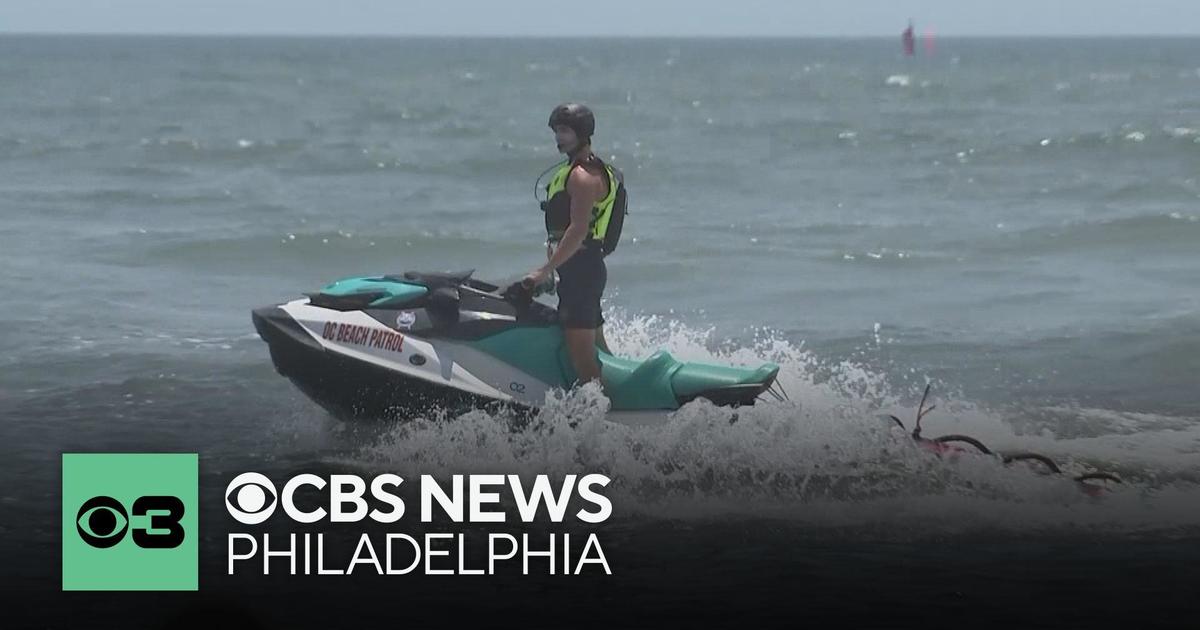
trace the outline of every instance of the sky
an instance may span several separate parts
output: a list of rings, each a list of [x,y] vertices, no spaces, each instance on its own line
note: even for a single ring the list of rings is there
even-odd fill
[[[0,33],[268,34],[294,35],[571,36],[895,36],[912,17],[918,31],[944,36],[1151,35],[1200,35],[1200,0],[736,0],[724,2],[673,0],[586,0],[579,2],[551,0],[0,0]]]

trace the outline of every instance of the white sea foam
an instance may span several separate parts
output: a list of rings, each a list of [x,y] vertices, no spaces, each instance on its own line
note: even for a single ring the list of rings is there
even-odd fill
[[[731,345],[679,322],[661,317],[611,317],[607,333],[617,353],[642,357],[662,347],[684,360],[751,365],[771,360],[781,366],[779,381],[792,400],[764,403],[735,412],[700,400],[649,426],[626,426],[608,420],[608,401],[595,386],[549,396],[540,417],[524,428],[511,428],[513,418],[476,411],[453,417],[433,415],[390,427],[369,439],[346,463],[368,468],[430,473],[504,472],[522,474],[602,472],[614,478],[611,490],[620,515],[690,519],[719,517],[780,518],[821,529],[850,527],[941,534],[983,530],[1080,529],[1099,532],[1188,531],[1200,526],[1200,426],[1161,416],[1072,408],[1054,410],[1095,418],[1096,434],[1061,440],[1048,431],[1022,436],[1002,415],[963,401],[935,399],[939,407],[922,423],[926,437],[958,433],[974,436],[996,451],[1036,451],[1054,458],[1068,475],[1110,469],[1126,479],[1099,498],[1088,497],[1066,476],[1045,474],[1039,466],[1004,465],[995,457],[971,453],[940,457],[918,447],[904,431],[879,416],[891,412],[910,424],[915,411],[909,397],[893,394],[882,377],[855,363],[827,365],[811,353],[766,332],[751,346]],[[830,376],[818,381],[818,370]]]

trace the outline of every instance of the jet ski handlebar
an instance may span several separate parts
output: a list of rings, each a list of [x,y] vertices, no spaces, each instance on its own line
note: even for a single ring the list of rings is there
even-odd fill
[[[521,308],[527,307],[531,303],[533,299],[550,291],[553,285],[548,282],[537,285],[535,285],[526,278],[507,286],[500,294],[503,299],[516,307]]]

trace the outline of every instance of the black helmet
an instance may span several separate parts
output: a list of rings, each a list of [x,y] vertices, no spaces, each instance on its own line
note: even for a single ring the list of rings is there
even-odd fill
[[[575,103],[565,103],[555,108],[550,116],[548,125],[553,129],[556,125],[564,125],[572,129],[576,134],[581,142],[588,142],[595,131],[595,118],[590,109],[584,105]]]

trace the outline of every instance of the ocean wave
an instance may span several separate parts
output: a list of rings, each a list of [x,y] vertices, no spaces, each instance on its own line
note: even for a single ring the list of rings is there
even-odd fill
[[[1140,432],[1128,433],[1115,426],[1098,426],[1090,436],[1062,440],[1049,435],[1017,435],[1001,416],[960,401],[938,401],[940,412],[926,420],[926,434],[968,433],[996,449],[1045,451],[1071,473],[1116,468],[1127,482],[1099,500],[1086,497],[1066,478],[1042,475],[1031,467],[1002,465],[992,457],[971,454],[941,459],[915,446],[906,434],[878,417],[883,412],[910,418],[916,411],[873,373],[849,362],[835,366],[824,383],[813,379],[818,358],[778,339],[763,338],[754,346],[712,350],[701,333],[675,322],[617,321],[608,335],[622,353],[640,357],[663,345],[685,359],[750,364],[771,359],[783,365],[780,381],[794,402],[762,404],[735,413],[700,401],[683,408],[663,424],[631,427],[606,420],[607,400],[592,388],[549,397],[537,423],[515,430],[506,416],[478,411],[456,416],[432,415],[370,431],[352,456],[337,456],[339,464],[382,470],[436,474],[487,472],[569,474],[583,470],[603,472],[613,478],[611,488],[623,513],[690,520],[718,517],[781,518],[820,528],[923,525],[938,534],[978,531],[1043,529],[1122,531],[1200,526],[1200,512],[1186,507],[1200,496],[1200,473],[1193,462],[1200,445],[1200,424],[1178,421],[1143,421]]]
[[[193,69],[182,69],[177,72],[176,76],[186,82],[211,82],[220,84],[229,83],[247,83],[253,80],[252,78],[241,73],[213,68],[195,68]]]
[[[225,140],[201,139],[185,136],[172,137],[142,137],[138,143],[147,159],[183,164],[215,162],[241,164],[286,157],[305,150],[309,147],[308,141],[302,138],[260,139],[240,138]]]
[[[477,139],[489,137],[492,133],[492,129],[485,125],[468,123],[458,120],[439,124],[428,132],[434,137],[449,139]]]
[[[799,148],[844,147],[855,146],[858,140],[866,140],[859,131],[855,131],[849,121],[835,120],[824,120],[809,118],[793,118],[750,120],[722,117],[707,125],[705,131],[719,135],[742,138],[764,136],[774,144]],[[871,140],[878,139],[872,134]]]
[[[375,99],[368,99],[360,104],[353,112],[350,120],[357,123],[376,124],[385,124],[434,123],[443,122],[461,116],[452,106],[444,104],[426,106],[398,104],[389,100]]]
[[[1177,428],[1180,422],[1200,422],[1200,394],[1193,385],[1195,375],[1200,369],[1200,315],[1189,309],[1175,315],[1141,316],[1119,323],[1083,322],[1069,313],[1106,296],[1094,296],[1078,291],[1019,291],[1009,278],[1009,296],[978,301],[979,318],[990,317],[993,311],[1009,309],[1023,314],[1049,308],[1058,314],[1059,326],[1042,323],[1041,330],[970,332],[964,338],[941,329],[918,326],[888,327],[883,330],[884,344],[877,343],[858,355],[897,382],[912,383],[923,375],[939,380],[938,390],[1005,410],[1001,417],[1020,435],[1040,435],[1046,431],[1063,439],[1098,435],[1111,425],[1112,433]],[[1118,416],[1128,423],[1144,421],[1148,424],[1110,424]],[[1104,410],[1113,416],[1093,416],[1089,410]],[[926,366],[912,374],[904,366]]]
[[[1154,214],[1103,220],[1073,222],[1058,226],[1043,226],[999,235],[988,242],[979,244],[983,249],[1025,254],[1067,252],[1083,249],[1132,248],[1151,248],[1158,251],[1171,246],[1193,247],[1200,239],[1200,215],[1174,213]]]
[[[112,145],[108,141],[98,140],[77,140],[62,138],[43,138],[8,138],[0,139],[0,160],[21,160],[49,158],[73,154],[102,154],[111,149]]]
[[[149,208],[157,210],[195,206],[219,206],[230,202],[232,192],[225,189],[161,189],[136,186],[125,187],[86,188],[77,190],[41,190],[23,191],[13,196],[20,201],[54,208],[56,214],[67,214],[95,219],[98,211],[118,210],[124,216],[136,215],[137,211]],[[187,175],[165,169],[153,169],[158,173],[155,177],[166,179],[183,178]],[[107,234],[110,230],[106,228],[97,232],[92,238],[104,238],[98,234]],[[147,177],[140,169],[135,169],[137,174],[129,177]],[[140,223],[154,223],[142,217],[133,219]]]
[[[469,174],[487,177],[513,177],[531,181],[542,171],[560,161],[559,156],[550,154],[539,155],[536,151],[514,147],[498,140],[492,149],[475,153],[459,159],[438,155],[415,157],[396,148],[365,146],[356,144],[342,145],[338,153],[326,153],[319,151],[309,151],[278,167],[282,171],[287,173],[320,176],[339,176],[374,173],[389,176],[400,174],[462,178]]]
[[[179,179],[186,179],[193,176],[193,172],[185,167],[175,167],[158,164],[134,163],[125,165],[104,167],[100,171],[121,177],[125,177],[140,181],[150,179],[158,180]]]
[[[164,266],[220,272],[242,273],[251,268],[260,273],[274,273],[300,269],[325,269],[330,277],[311,280],[323,283],[346,275],[397,272],[404,261],[412,268],[443,264],[445,252],[475,251],[475,258],[489,256],[496,260],[534,254],[537,248],[519,240],[498,240],[485,235],[456,230],[406,232],[400,228],[383,232],[376,228],[315,230],[294,228],[274,234],[233,235],[226,233],[199,234],[195,232],[133,231],[91,242],[91,257],[106,263],[131,267]]]
[[[885,266],[889,268],[895,268],[899,264],[907,267],[946,264],[955,264],[962,259],[954,255],[937,252],[923,252],[904,249],[893,249],[886,246],[868,250],[844,251],[840,253],[832,253],[825,258],[847,263]]]
[[[1008,142],[991,141],[978,143],[973,161],[983,164],[1009,164],[1017,161],[1064,160],[1077,160],[1084,164],[1091,164],[1100,155],[1121,155],[1140,159],[1161,158],[1194,159],[1200,148],[1200,138],[1191,134],[1190,128],[1182,127],[1150,128],[1129,128],[1104,131],[1062,133],[1037,137],[1017,137]]]

